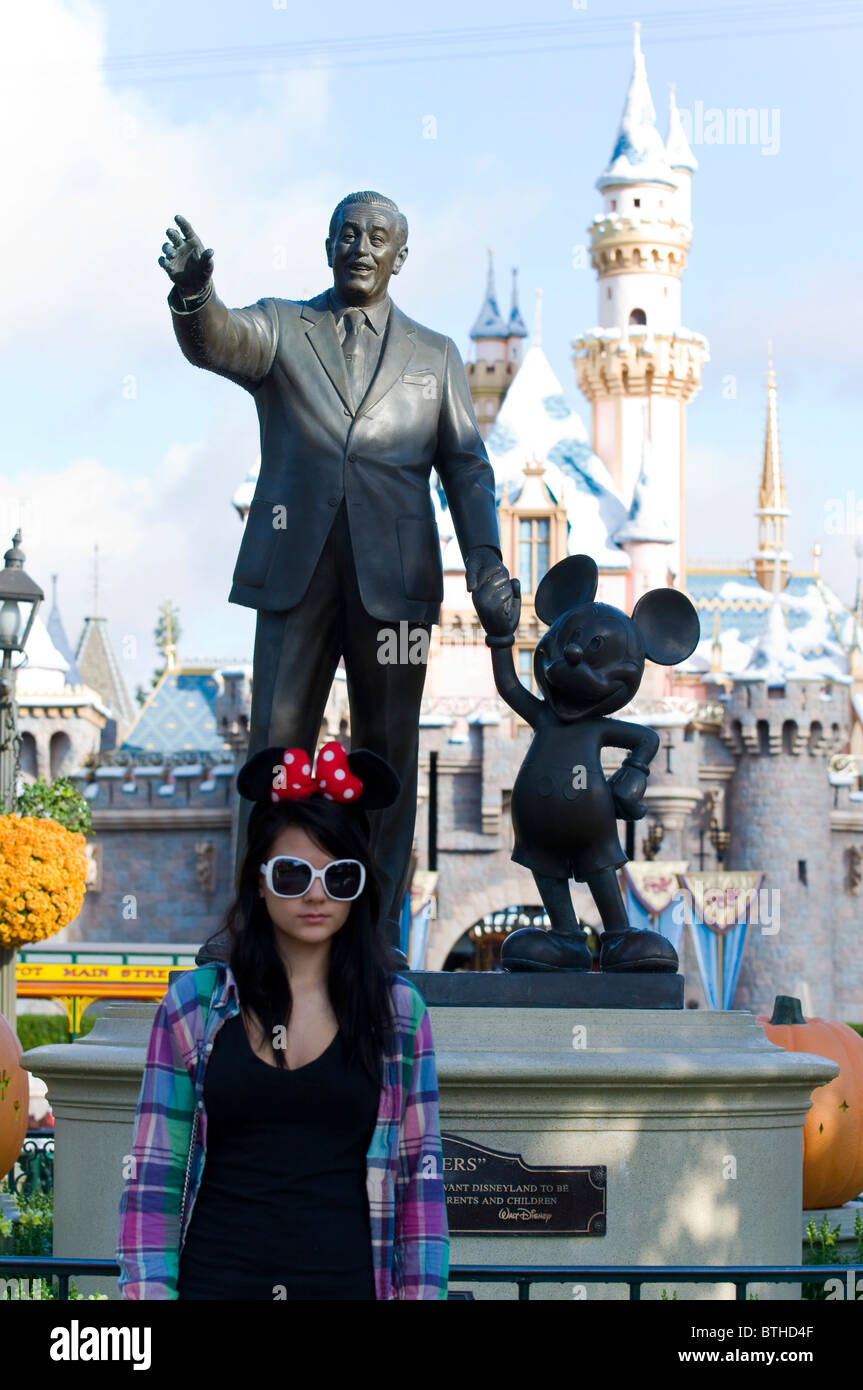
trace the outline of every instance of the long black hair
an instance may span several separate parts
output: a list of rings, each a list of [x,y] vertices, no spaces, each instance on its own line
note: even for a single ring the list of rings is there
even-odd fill
[[[366,867],[364,890],[351,904],[348,919],[331,940],[328,980],[328,994],[350,1057],[357,1058],[375,1082],[381,1079],[382,1055],[391,1042],[393,1022],[388,950],[381,919],[381,889],[369,844],[367,816],[360,809],[316,796],[301,801],[255,802],[247,823],[247,845],[235,898],[227,910],[217,932],[227,930],[230,942],[229,965],[235,978],[243,1010],[252,1010],[271,1043],[276,1066],[286,1067],[284,1049],[275,1045],[276,1028],[287,1027],[293,1003],[287,972],[275,945],[274,928],[265,900],[259,894],[259,867],[272,856],[273,842],[286,827],[297,824],[324,851],[341,858],[358,858]]]

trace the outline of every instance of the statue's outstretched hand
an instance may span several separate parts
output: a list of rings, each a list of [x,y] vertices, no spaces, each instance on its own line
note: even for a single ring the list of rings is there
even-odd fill
[[[174,217],[181,232],[169,227],[166,232],[168,240],[162,247],[163,254],[159,259],[159,263],[165,270],[184,298],[190,298],[203,293],[212,278],[214,253],[212,249],[206,249],[188,221],[179,214]]]

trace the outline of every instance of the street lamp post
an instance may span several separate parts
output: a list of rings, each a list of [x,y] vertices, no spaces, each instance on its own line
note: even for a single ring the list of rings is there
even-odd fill
[[[0,814],[14,813],[17,805],[17,781],[20,743],[15,695],[17,667],[13,663],[13,654],[23,652],[44,593],[23,569],[24,554],[20,547],[21,532],[18,528],[11,547],[4,555],[5,567],[0,573]],[[0,1012],[14,1030],[16,1017],[15,948],[0,946]]]

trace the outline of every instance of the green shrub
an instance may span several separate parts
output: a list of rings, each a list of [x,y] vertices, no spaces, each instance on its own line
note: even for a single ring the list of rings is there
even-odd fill
[[[35,1192],[28,1198],[23,1198],[13,1190],[12,1195],[20,1216],[19,1220],[15,1221],[0,1214],[0,1239],[7,1240],[11,1235],[11,1248],[8,1252],[13,1258],[30,1256],[36,1258],[50,1257],[53,1249],[53,1193]]]
[[[855,1247],[849,1252],[837,1247],[841,1225],[831,1226],[826,1212],[817,1227],[813,1216],[805,1229],[808,1249],[804,1254],[804,1265],[858,1265],[863,1263],[863,1217],[859,1212],[855,1214],[854,1231]],[[803,1299],[811,1301],[826,1301],[827,1293],[823,1285],[805,1284],[802,1291]]]
[[[54,1044],[69,1041],[69,1019],[64,1015],[33,1014],[19,1013],[16,1020],[17,1034],[23,1050],[47,1044]]]
[[[21,816],[51,818],[70,832],[92,834],[92,815],[89,802],[68,778],[60,778],[52,783],[38,777],[32,784],[25,785],[16,800],[16,813]]]
[[[47,1044],[65,1043],[71,1040],[69,1021],[67,1015],[29,1014],[24,1013],[17,1016],[16,1024],[18,1037],[24,1050]],[[77,1036],[81,1037],[90,1032],[95,1023],[95,1018],[86,1015],[81,1021],[80,1031]]]

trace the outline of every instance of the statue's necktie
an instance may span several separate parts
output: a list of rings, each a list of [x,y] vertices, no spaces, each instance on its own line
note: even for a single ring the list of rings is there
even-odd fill
[[[361,308],[353,307],[345,310],[343,317],[345,335],[343,342],[343,349],[351,391],[354,410],[359,408],[365,393],[366,342],[365,313]]]

